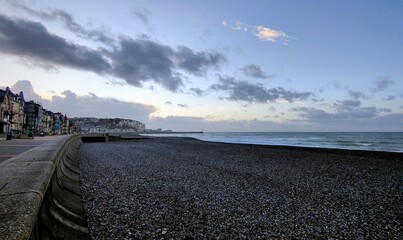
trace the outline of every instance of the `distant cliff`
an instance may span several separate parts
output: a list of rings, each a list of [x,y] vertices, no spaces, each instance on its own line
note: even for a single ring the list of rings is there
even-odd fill
[[[141,132],[145,130],[145,124],[140,122],[136,120],[129,119],[113,118],[104,118],[82,117],[78,117],[74,118],[70,118],[70,121],[73,121],[75,125],[79,132],[87,133],[88,132],[119,132],[117,133],[126,132]]]

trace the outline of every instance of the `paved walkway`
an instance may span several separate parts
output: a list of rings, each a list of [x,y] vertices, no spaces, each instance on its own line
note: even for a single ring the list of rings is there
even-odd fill
[[[14,139],[10,140],[0,141],[0,163],[8,159],[26,151],[32,148],[40,145],[46,142],[53,140],[56,136],[47,136],[43,137],[36,137],[33,139]]]

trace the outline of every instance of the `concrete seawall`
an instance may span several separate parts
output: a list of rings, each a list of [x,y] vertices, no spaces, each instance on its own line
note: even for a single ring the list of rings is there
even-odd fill
[[[79,147],[82,143],[82,136],[75,135],[73,136],[59,136],[53,141],[41,145],[0,163],[0,239],[90,239],[84,210],[81,202],[79,166],[76,156]]]

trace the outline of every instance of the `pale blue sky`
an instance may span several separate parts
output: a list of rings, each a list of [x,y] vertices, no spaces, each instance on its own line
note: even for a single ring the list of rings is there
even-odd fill
[[[24,90],[26,98],[33,98],[52,110],[65,112],[69,116],[120,117],[141,120],[149,127],[178,130],[233,131],[403,131],[403,5],[402,1],[234,1],[45,1],[14,1],[2,0],[0,4],[0,87],[10,86],[15,91]]]

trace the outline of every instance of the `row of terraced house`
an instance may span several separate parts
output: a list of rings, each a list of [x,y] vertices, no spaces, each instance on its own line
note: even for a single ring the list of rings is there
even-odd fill
[[[72,127],[66,115],[59,112],[54,112],[44,109],[41,104],[33,101],[25,101],[23,92],[17,93],[13,93],[8,87],[4,90],[0,88],[0,134],[9,134],[16,135],[20,134],[33,135],[41,135],[66,134],[70,133]]]

